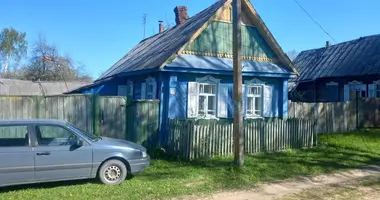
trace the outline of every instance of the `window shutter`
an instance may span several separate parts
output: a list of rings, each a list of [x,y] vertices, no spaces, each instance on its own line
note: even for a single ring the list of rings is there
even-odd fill
[[[142,83],[141,86],[141,99],[146,99],[146,83]]]
[[[344,101],[349,101],[350,99],[350,86],[348,85],[344,85]]]
[[[375,89],[376,85],[374,84],[370,84],[368,85],[369,93],[369,97],[371,98],[375,98],[376,97],[376,93]]]
[[[157,99],[157,82],[155,81],[151,83],[153,87],[153,94],[152,99]]]
[[[187,114],[188,118],[194,118],[198,117],[198,104],[199,98],[198,100],[199,90],[199,83],[195,82],[189,82],[188,85],[188,100],[187,104],[188,104]]]
[[[127,96],[127,86],[123,85],[119,85],[118,88],[118,96]]]
[[[134,92],[133,94],[134,86],[133,82],[128,82],[127,84],[128,90],[126,91],[128,91],[127,95],[132,97],[133,99],[133,96]]]
[[[247,105],[247,91],[246,86],[244,83],[242,86],[242,96],[243,98],[242,103],[243,109],[242,107],[243,112],[243,116],[244,118],[246,117]],[[235,106],[234,104],[234,108],[235,110]]]
[[[273,86],[269,85],[265,85],[264,87],[263,85],[263,116],[266,117],[273,117],[272,113],[273,113],[272,103],[273,91]]]
[[[219,118],[227,118],[228,114],[228,103],[229,99],[228,88],[228,84],[219,84],[218,87],[218,108],[217,113]]]

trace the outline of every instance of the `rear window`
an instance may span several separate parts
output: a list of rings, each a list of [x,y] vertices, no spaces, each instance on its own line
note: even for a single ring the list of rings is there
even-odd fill
[[[27,125],[18,125],[10,126],[6,125],[8,126],[0,126],[0,147],[9,147],[28,146],[29,144],[27,129]]]

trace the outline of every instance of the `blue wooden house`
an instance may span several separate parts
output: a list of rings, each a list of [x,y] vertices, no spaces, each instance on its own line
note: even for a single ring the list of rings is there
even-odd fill
[[[191,18],[187,17],[187,8],[182,6],[175,8],[176,19],[177,25],[165,31],[160,25],[160,33],[143,40],[116,63],[98,79],[92,84],[74,91],[71,93],[89,93],[105,95],[133,96],[134,100],[145,99],[160,99],[160,119],[161,129],[165,130],[168,119],[178,118],[205,119],[212,119],[233,118],[233,75],[232,52],[232,15],[231,0],[220,0]],[[242,32],[243,64],[243,105],[245,118],[282,117],[287,117],[288,93],[288,80],[295,75],[296,71],[291,62],[274,38],[252,5],[249,1],[242,1]]]
[[[375,97],[380,98],[380,35],[371,35],[333,45],[327,42],[325,47],[302,51],[293,62],[300,74],[297,78],[291,79],[290,97],[292,101],[309,102],[341,102],[354,100],[358,98]]]

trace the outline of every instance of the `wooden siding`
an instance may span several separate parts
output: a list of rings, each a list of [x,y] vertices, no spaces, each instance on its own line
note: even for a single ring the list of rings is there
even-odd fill
[[[168,153],[174,155],[187,159],[194,159],[218,156],[232,156],[234,151],[233,136],[233,123],[213,123],[199,124],[190,120],[171,120],[169,124],[169,133],[167,145],[166,144]],[[310,120],[291,119],[287,120],[252,120],[244,122],[244,133],[245,137],[244,150],[246,154],[255,154],[261,152],[274,152],[294,148],[313,147],[317,142],[317,136],[314,129],[315,125],[314,121]]]
[[[223,22],[212,22],[196,39],[185,48],[183,53],[201,54],[205,56],[229,57],[232,53],[232,24]],[[250,26],[242,26],[242,47],[243,55],[244,59],[250,60],[267,61],[275,61],[277,57],[273,51],[270,48],[258,31],[256,27]]]

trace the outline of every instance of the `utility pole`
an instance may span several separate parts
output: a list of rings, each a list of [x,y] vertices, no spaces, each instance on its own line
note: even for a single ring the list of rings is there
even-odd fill
[[[241,35],[241,0],[233,0],[233,61],[233,78],[234,84],[233,82],[234,100],[234,122],[233,126],[234,138],[234,152],[235,164],[238,166],[243,166],[244,162],[244,139],[243,120],[242,97],[243,99],[242,90],[242,47],[241,42],[242,44]]]
[[[145,39],[146,31],[146,14],[143,14],[143,39]]]

